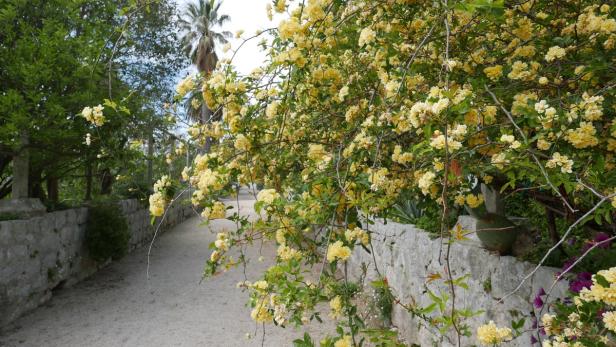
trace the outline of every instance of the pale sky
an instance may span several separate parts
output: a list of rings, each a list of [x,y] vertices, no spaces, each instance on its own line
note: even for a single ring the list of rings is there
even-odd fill
[[[224,26],[224,29],[229,31],[234,34],[240,29],[244,30],[243,38],[252,37],[257,31],[277,26],[280,18],[274,18],[273,23],[268,20],[266,12],[266,5],[272,0],[224,0],[220,9],[221,14],[226,14],[231,17],[231,21]],[[263,65],[265,54],[257,45],[261,38],[257,38],[249,41],[244,44],[233,60],[233,64],[241,74],[248,74],[254,69]],[[178,0],[180,15],[184,11],[186,4],[193,0]],[[237,49],[243,40],[233,37],[230,41],[232,45],[232,49]],[[230,51],[225,54],[222,51],[222,46],[217,49],[219,57],[230,57],[233,51]]]

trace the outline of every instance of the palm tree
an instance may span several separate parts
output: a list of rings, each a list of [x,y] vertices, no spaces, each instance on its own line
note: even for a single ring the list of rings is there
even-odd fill
[[[195,2],[189,3],[184,13],[180,18],[179,22],[181,29],[184,33],[181,41],[184,53],[196,66],[199,72],[207,76],[215,69],[218,59],[215,51],[216,43],[221,44],[227,44],[229,39],[233,34],[228,31],[215,31],[231,19],[228,15],[218,13],[223,0],[195,0]],[[206,107],[204,100],[197,109],[191,107],[193,98],[198,98],[200,93],[191,93],[185,104],[188,117],[195,121],[202,123],[211,122],[221,117],[221,112],[213,112]],[[208,137],[203,151],[208,152],[211,145],[211,139]]]
[[[182,38],[182,43],[184,52],[196,66],[199,72],[209,74],[215,68],[218,58],[215,51],[216,43],[222,44],[226,44],[232,35],[230,31],[216,31],[216,28],[222,27],[226,22],[230,21],[230,16],[223,14],[218,14],[222,1],[210,0],[196,0],[197,2],[189,3],[183,15],[180,19],[179,23],[184,34]]]

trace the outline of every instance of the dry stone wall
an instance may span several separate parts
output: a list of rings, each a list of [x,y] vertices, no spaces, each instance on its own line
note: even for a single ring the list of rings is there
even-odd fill
[[[511,292],[534,267],[532,264],[520,261],[513,257],[494,254],[482,248],[478,240],[471,233],[468,240],[455,243],[452,247],[450,261],[453,277],[457,278],[468,274],[467,283],[468,289],[456,288],[456,309],[484,310],[485,313],[466,320],[474,337],[463,338],[461,346],[470,346],[477,345],[475,333],[478,326],[492,320],[499,326],[511,327],[511,320],[517,320],[533,312],[533,298],[540,288],[548,289],[552,283],[558,269],[542,267],[515,293],[502,302],[498,300]],[[444,286],[443,281],[434,281],[426,286],[428,274],[445,274],[445,264],[438,261],[441,247],[441,239],[433,237],[428,233],[411,225],[376,220],[374,225],[369,225],[373,238],[374,255],[362,250],[356,250],[349,262],[351,272],[355,278],[366,275],[366,283],[379,277],[375,265],[375,258],[379,273],[386,278],[394,294],[400,298],[402,303],[419,307],[426,307],[432,303],[427,293],[428,289],[436,293],[448,293],[449,289]],[[439,333],[428,327],[421,319],[414,317],[399,305],[395,305],[392,316],[392,322],[397,328],[407,343],[422,346],[452,346],[453,336],[442,338]],[[463,216],[459,221],[464,230],[475,231],[475,221],[471,217]],[[530,336],[527,332],[507,346],[530,346]],[[559,283],[553,292],[554,297],[563,297],[567,288],[564,283]],[[530,329],[532,322],[527,319],[525,328]],[[443,252],[447,246],[443,244]]]
[[[49,300],[54,289],[73,284],[91,275],[108,263],[98,263],[89,258],[85,242],[86,222],[88,211],[86,207],[43,214],[39,217],[23,220],[0,221],[0,327],[4,326],[25,312],[32,309]],[[119,202],[122,211],[128,223],[131,236],[129,243],[129,252],[150,241],[155,229],[150,223],[150,216],[148,210],[136,200],[124,200]],[[195,214],[190,206],[178,201],[167,213],[161,230],[168,229]]]

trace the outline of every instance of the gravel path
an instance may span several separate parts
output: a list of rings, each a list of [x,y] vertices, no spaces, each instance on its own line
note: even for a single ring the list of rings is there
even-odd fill
[[[209,227],[200,226],[199,218],[192,218],[159,237],[152,251],[150,273],[150,280],[146,280],[147,247],[137,250],[121,260],[113,263],[90,278],[74,286],[55,293],[51,301],[18,320],[0,335],[0,346],[208,346],[262,346],[262,328],[256,326],[249,316],[250,310],[246,305],[248,294],[236,288],[236,283],[244,280],[243,271],[240,267],[199,284],[204,262],[209,256],[208,244],[214,240],[216,232],[224,228],[233,228],[233,223],[226,221],[217,221]],[[268,325],[263,346],[290,346],[293,340],[303,335],[303,331],[292,328],[283,329]],[[268,265],[257,261],[259,254],[272,254],[276,251],[271,244],[260,249],[256,247],[250,251],[251,262],[247,270],[248,279],[254,281]],[[315,338],[322,336],[324,330],[333,331],[315,322],[307,329]],[[252,211],[252,201],[243,200],[241,206],[243,211]],[[247,339],[246,333],[258,336]]]

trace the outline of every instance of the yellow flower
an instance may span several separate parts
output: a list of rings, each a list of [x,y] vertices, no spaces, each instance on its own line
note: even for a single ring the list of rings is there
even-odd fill
[[[503,134],[500,139],[501,142],[509,143],[510,144],[514,142],[515,141],[515,137],[513,135],[507,134]]]
[[[332,319],[337,319],[341,317],[342,315],[342,302],[340,296],[337,296],[330,300],[329,304],[331,311],[330,315]]]
[[[220,250],[223,251],[227,251],[229,248],[230,243],[228,238],[228,234],[226,233],[218,233],[217,235],[217,239],[214,243],[215,247]]]
[[[257,303],[255,307],[251,312],[251,317],[255,322],[260,323],[266,323],[272,321],[273,317],[269,310],[265,301],[265,299],[260,299]]]
[[[263,292],[267,290],[269,286],[268,282],[264,280],[260,280],[255,282],[251,286],[259,291]]]
[[[549,142],[542,138],[539,138],[537,142],[537,148],[541,150],[548,150],[551,146],[550,142]]]
[[[545,56],[545,60],[549,62],[551,62],[557,59],[559,59],[565,56],[566,54],[566,50],[558,46],[554,46],[550,48],[549,49]]]
[[[611,269],[598,271],[597,274],[605,278],[609,283],[609,287],[605,287],[598,283],[595,276],[593,276],[593,284],[590,289],[584,288],[580,293],[580,298],[584,301],[596,301],[605,303],[612,306],[616,306],[616,267],[612,267]]]
[[[376,33],[371,29],[367,27],[361,30],[359,38],[358,43],[360,47],[369,44],[374,41],[376,37]]]
[[[268,104],[268,105],[266,108],[266,115],[267,119],[272,119],[276,116],[278,107],[278,102],[274,101],[272,103]]]
[[[216,250],[212,252],[210,256],[210,261],[212,262],[216,262],[220,259],[221,255],[221,253],[217,250]]]
[[[149,200],[149,204],[150,214],[157,217],[162,216],[164,213],[166,202],[161,192],[157,191],[154,194],[150,195]]]
[[[345,237],[348,242],[353,242],[356,240],[360,241],[363,245],[367,246],[369,244],[370,240],[369,234],[357,226],[355,229],[349,229],[345,231]]]
[[[190,91],[195,88],[194,76],[191,74],[186,77],[181,81],[180,81],[176,87],[176,92],[178,95],[178,97],[182,98]]]
[[[262,189],[257,195],[257,201],[261,201],[267,204],[271,205],[274,201],[276,199],[281,196],[275,191],[277,190],[274,189]]]
[[[558,152],[555,152],[550,160],[546,163],[546,167],[551,168],[560,167],[562,173],[572,173],[572,170],[573,160],[569,159],[567,155],[562,155]]]
[[[547,336],[548,336],[552,335],[558,331],[557,327],[554,327],[552,323],[553,323],[554,319],[556,318],[555,315],[547,314],[547,313],[542,316],[541,320],[542,326]]]
[[[334,343],[334,347],[352,347],[353,345],[351,336],[345,335]]]
[[[608,141],[607,150],[609,151],[616,152],[616,139],[609,138]]]
[[[408,152],[402,153],[402,149],[401,146],[397,145],[396,145],[394,149],[394,151],[392,155],[392,161],[404,165],[413,160],[413,154]]]
[[[460,194],[454,198],[454,203],[459,206],[463,206],[465,203],[466,199],[464,195]]]
[[[106,119],[103,114],[104,107],[101,105],[99,105],[92,108],[90,107],[84,107],[84,108],[81,113],[82,117],[83,117],[89,122],[95,125],[96,126],[102,126],[106,121]]]
[[[491,163],[497,168],[502,170],[503,168],[504,170],[504,165],[509,163],[510,162],[507,158],[505,153],[504,154],[503,152],[492,155],[491,159]]]
[[[507,328],[501,328],[497,327],[493,321],[490,321],[489,324],[480,326],[477,330],[477,336],[480,343],[485,346],[490,346],[497,345],[503,342],[508,341],[512,339],[512,334],[511,329]]]
[[[502,65],[497,65],[493,66],[484,68],[483,72],[485,73],[487,77],[491,79],[492,81],[496,81],[502,76],[502,72],[503,68]]]
[[[208,214],[207,216],[203,216],[209,219],[222,219],[226,218],[226,209],[225,205],[221,202],[215,202]],[[206,208],[207,211],[210,208]]]
[[[237,149],[243,151],[249,151],[251,148],[251,144],[247,137],[246,136],[242,134],[238,134],[235,141],[234,146]]]
[[[608,13],[610,10],[610,6],[607,4],[602,4],[600,8],[600,12],[603,13]]]
[[[351,251],[349,247],[343,245],[342,241],[337,241],[329,246],[327,253],[327,259],[330,263],[338,259],[345,261],[350,257]]]
[[[281,13],[285,11],[286,7],[286,0],[277,0],[275,10],[277,11],[275,12]]]
[[[484,201],[483,195],[481,194],[476,195],[472,194],[468,194],[466,197],[466,203],[469,207],[474,208],[475,208],[481,205]]]
[[[349,89],[348,85],[346,85],[342,87],[339,92],[338,97],[340,101],[344,101],[345,97],[349,94]]]
[[[309,145],[308,154],[308,158],[317,162],[322,160],[327,154],[325,150],[323,145],[317,144],[311,144]]]
[[[603,314],[603,319],[602,319],[606,327],[607,328],[613,332],[616,332],[616,311],[611,311]]]
[[[296,260],[300,260],[302,256],[302,253],[297,250],[283,244],[278,247],[277,252],[278,258],[279,256],[281,260],[285,261]]]
[[[508,78],[513,79],[526,79],[530,77],[531,77],[531,73],[528,69],[528,64],[524,62],[520,61],[515,61],[512,65],[512,70],[507,76]]]
[[[423,175],[422,174],[418,181],[418,186],[421,190],[424,195],[428,195],[430,191],[430,187],[432,186],[434,178],[436,177],[435,173],[430,171],[426,171]]]
[[[298,33],[302,30],[301,26],[298,21],[295,17],[293,17],[288,20],[285,21],[281,21],[281,22],[278,28],[280,38],[284,40],[289,39],[291,39],[294,35]]]
[[[580,122],[579,127],[575,129],[571,129],[567,131],[566,139],[575,147],[580,149],[588,147],[596,146],[598,143],[598,139],[594,135],[596,134],[596,130],[591,122]]]

